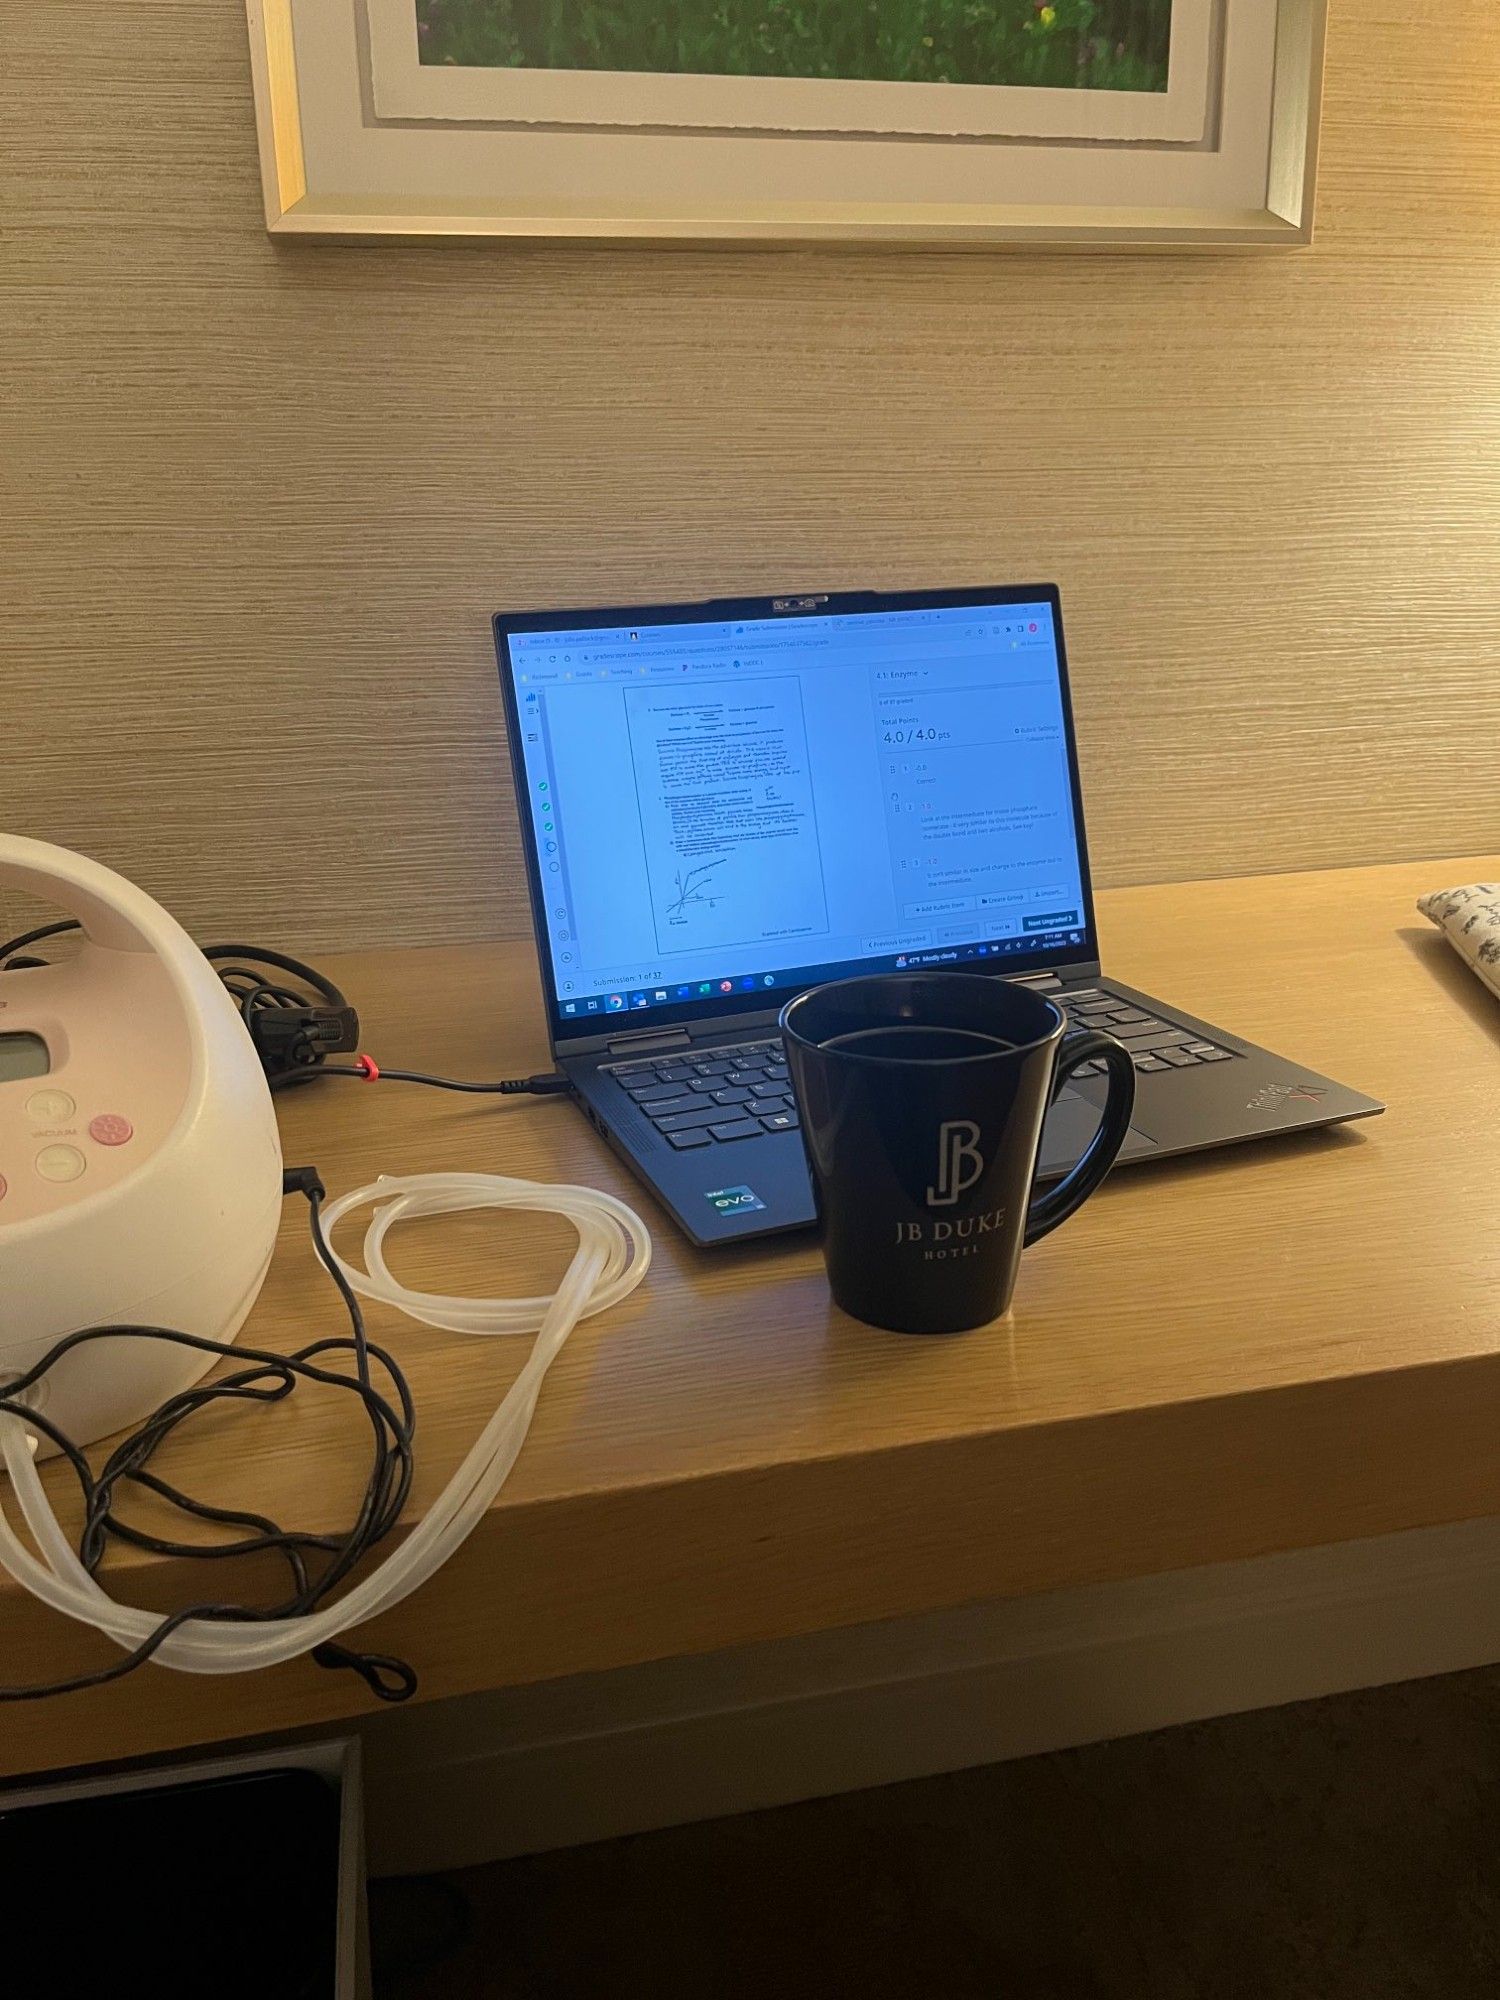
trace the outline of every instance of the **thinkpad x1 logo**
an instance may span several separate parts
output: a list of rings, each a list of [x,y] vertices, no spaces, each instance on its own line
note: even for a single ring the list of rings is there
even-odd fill
[[[1284,1102],[1296,1102],[1321,1103],[1328,1093],[1324,1087],[1306,1083],[1267,1085],[1248,1102],[1247,1109],[1254,1110],[1271,1109]]]

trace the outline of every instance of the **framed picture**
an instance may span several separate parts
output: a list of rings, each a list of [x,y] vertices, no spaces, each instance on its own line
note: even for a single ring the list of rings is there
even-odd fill
[[[1311,227],[1326,0],[247,0],[268,227],[282,235],[850,242],[961,245],[1305,244]]]

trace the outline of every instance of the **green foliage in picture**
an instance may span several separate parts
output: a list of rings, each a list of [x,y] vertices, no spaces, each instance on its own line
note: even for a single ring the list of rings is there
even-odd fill
[[[926,82],[1140,91],[1166,90],[1172,0],[415,0],[423,64]]]

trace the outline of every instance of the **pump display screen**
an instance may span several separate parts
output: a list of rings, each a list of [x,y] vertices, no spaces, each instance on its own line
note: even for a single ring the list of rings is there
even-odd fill
[[[46,1044],[39,1036],[28,1032],[0,1033],[0,1084],[43,1076],[50,1071],[50,1059]]]

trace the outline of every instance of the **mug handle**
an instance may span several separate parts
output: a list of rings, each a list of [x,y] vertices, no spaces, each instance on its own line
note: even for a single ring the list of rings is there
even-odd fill
[[[1075,1030],[1066,1034],[1060,1046],[1053,1083],[1052,1101],[1083,1062],[1104,1060],[1108,1071],[1108,1095],[1099,1126],[1080,1160],[1063,1179],[1033,1198],[1028,1213],[1023,1241],[1029,1246],[1068,1219],[1096,1189],[1112,1167],[1130,1128],[1136,1091],[1134,1060],[1122,1044],[1106,1034],[1091,1030]]]

